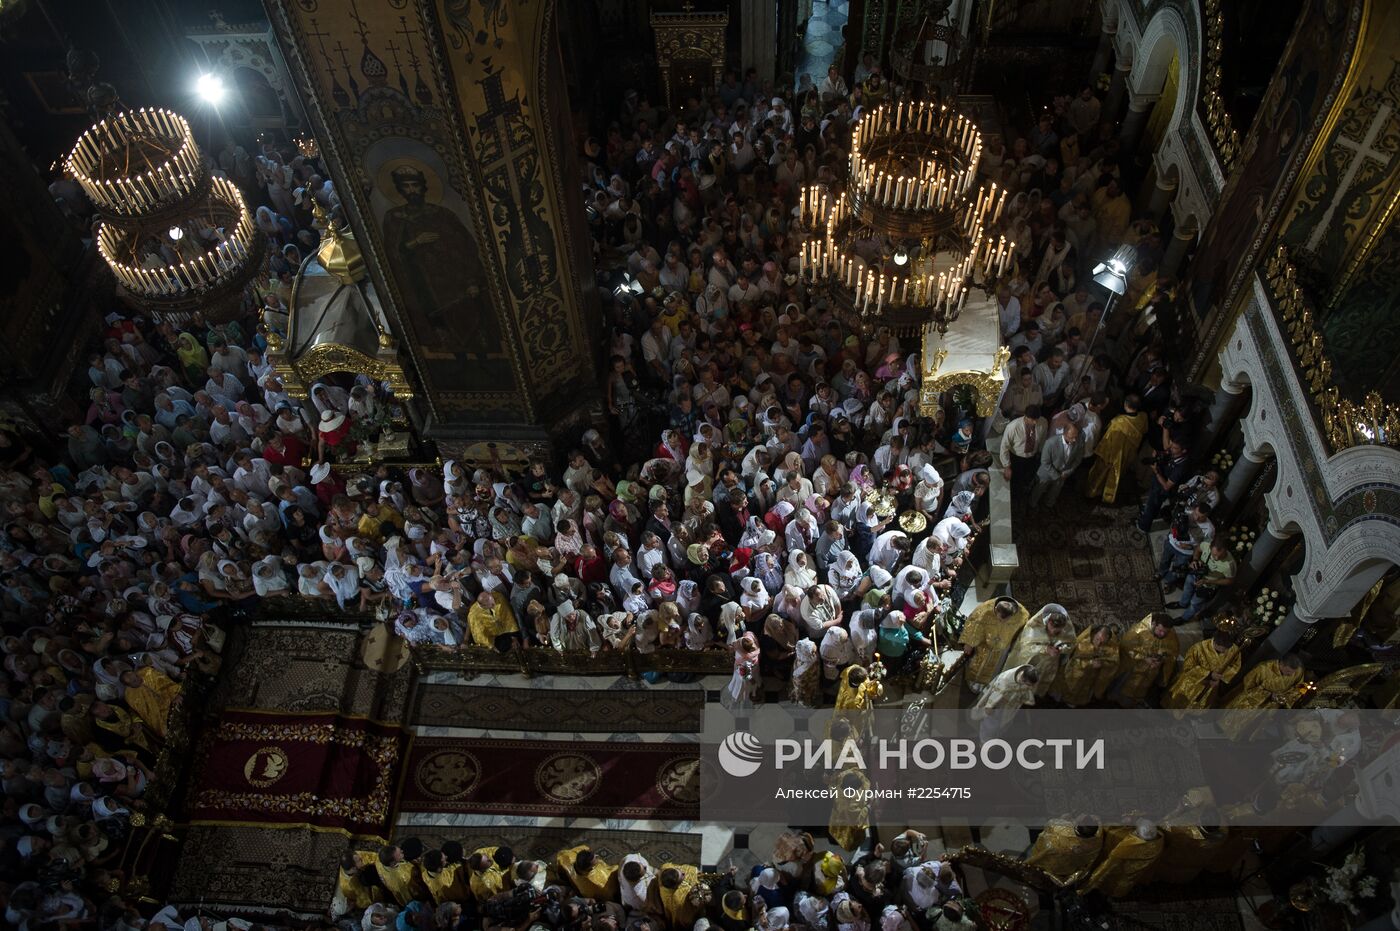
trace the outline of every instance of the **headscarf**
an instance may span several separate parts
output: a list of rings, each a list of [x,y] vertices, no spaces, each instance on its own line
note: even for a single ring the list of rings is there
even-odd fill
[[[811,566],[806,553],[802,550],[794,549],[789,552],[787,568],[785,574],[785,583],[796,587],[804,591],[817,584],[819,580],[816,573]]]
[[[207,352],[199,343],[195,336],[188,332],[182,332],[177,336],[176,343],[177,355],[185,369],[193,369],[197,367],[202,371],[209,366],[209,358]]]
[[[741,583],[742,592],[740,600],[740,604],[745,608],[760,611],[768,607],[771,602],[771,597],[760,579],[750,576],[743,579]]]
[[[712,625],[706,617],[698,613],[691,613],[687,620],[687,626],[684,635],[684,642],[687,649],[694,651],[702,651],[714,641],[714,631]]]
[[[859,560],[854,553],[847,549],[839,551],[828,567],[828,582],[837,592],[839,597],[844,599],[854,593],[864,575]]]
[[[360,581],[358,569],[341,563],[331,563],[326,567],[322,580],[330,589],[335,597],[338,605],[343,611],[346,607],[348,602],[359,596]],[[344,568],[343,574],[337,577],[333,570],[337,565]]]

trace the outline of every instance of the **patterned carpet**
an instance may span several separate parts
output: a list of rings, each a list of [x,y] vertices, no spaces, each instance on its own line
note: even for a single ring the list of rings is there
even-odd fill
[[[1161,590],[1154,576],[1155,564],[1144,535],[1133,526],[1134,509],[1092,506],[1072,487],[1066,487],[1055,510],[1041,510],[1026,516],[1018,515],[1014,528],[1020,564],[1012,583],[1012,594],[1033,612],[1051,601],[1064,606],[1079,629],[1085,624],[1116,623],[1127,626],[1162,608]]]
[[[246,708],[295,713],[336,712],[387,721],[400,721],[408,696],[411,675],[393,656],[386,663],[375,628],[365,634],[355,630],[306,626],[285,627],[262,625],[238,630],[238,653],[236,662],[229,664],[212,703],[219,708]]]
[[[700,731],[704,700],[704,691],[649,691],[644,697],[631,690],[614,691],[555,689],[528,689],[422,684],[415,691],[409,722],[414,725],[589,733],[612,733],[621,729],[633,733],[696,733]]]
[[[380,626],[367,632],[293,622],[283,625],[265,621],[233,629],[223,675],[209,705],[212,715],[234,707],[306,714],[328,713],[393,722],[401,720],[408,701],[411,674]],[[272,913],[283,908],[298,913],[321,914],[329,903],[334,887],[338,862],[348,842],[344,833],[284,827],[279,829],[229,825],[192,825],[187,829],[170,899],[178,903]]]
[[[191,826],[185,833],[184,846],[170,899],[172,903],[193,906],[205,905],[222,910],[274,914],[283,910],[311,917],[325,912],[334,893],[338,862],[348,842],[342,834],[295,830],[277,830],[224,826]]]
[[[639,853],[655,866],[665,863],[699,864],[701,856],[701,837],[697,834],[651,831],[522,827],[501,826],[497,827],[400,827],[394,840],[400,842],[407,837],[419,837],[430,850],[449,840],[459,841],[467,852],[486,846],[509,845],[519,859],[535,859],[552,862],[557,851],[587,843],[602,860],[615,865],[630,853]]]
[[[416,737],[411,745],[400,784],[399,812],[478,812],[545,817],[577,817],[689,819],[697,816],[702,786],[698,745],[673,743],[633,743]]]

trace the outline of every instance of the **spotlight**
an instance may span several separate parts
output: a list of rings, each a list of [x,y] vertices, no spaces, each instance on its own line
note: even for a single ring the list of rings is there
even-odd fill
[[[1136,250],[1131,246],[1123,246],[1110,258],[1094,267],[1092,272],[1093,280],[1114,294],[1121,295],[1127,291],[1127,275],[1136,262]]]
[[[203,101],[211,105],[217,106],[226,96],[227,90],[221,77],[212,73],[204,73],[199,76],[195,85],[195,92]]]
[[[629,274],[624,273],[622,281],[614,288],[614,293],[619,296],[628,296],[632,294],[642,294],[644,290],[643,286]]]
[[[908,254],[902,248],[894,253],[893,258],[894,263],[899,266],[903,266],[907,264],[909,260]]]
[[[177,225],[178,226],[171,226],[167,232],[168,237],[173,241],[178,241],[182,239],[184,235],[183,229]]]

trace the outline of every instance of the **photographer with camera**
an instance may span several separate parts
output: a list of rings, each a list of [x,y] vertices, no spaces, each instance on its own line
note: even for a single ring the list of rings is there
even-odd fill
[[[1166,450],[1155,457],[1152,463],[1152,474],[1147,495],[1137,522],[1138,529],[1145,534],[1150,532],[1152,524],[1165,504],[1187,476],[1188,456],[1186,448],[1179,442],[1171,441]]]

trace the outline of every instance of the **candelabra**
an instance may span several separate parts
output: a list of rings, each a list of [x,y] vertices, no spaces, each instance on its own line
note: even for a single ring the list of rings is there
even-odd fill
[[[80,136],[65,162],[66,171],[79,182],[101,216],[95,235],[99,252],[132,299],[154,310],[184,313],[198,308],[214,319],[229,315],[241,300],[244,287],[260,265],[265,247],[238,188],[224,178],[211,176],[186,120],[170,110],[143,108],[112,113],[99,120]]]
[[[877,316],[897,325],[928,323],[943,334],[964,308],[970,287],[990,281],[1004,273],[1015,244],[992,232],[1005,207],[1006,193],[994,184],[979,188],[975,179],[982,149],[981,134],[971,120],[947,106],[922,100],[883,104],[865,113],[852,129],[848,176],[844,191],[829,190],[817,184],[804,187],[801,194],[801,217],[810,235],[799,254],[802,274],[844,309],[864,317]]]

